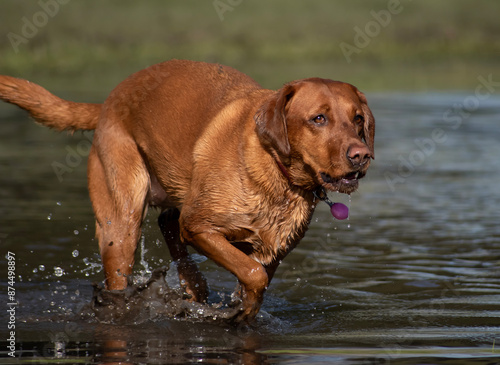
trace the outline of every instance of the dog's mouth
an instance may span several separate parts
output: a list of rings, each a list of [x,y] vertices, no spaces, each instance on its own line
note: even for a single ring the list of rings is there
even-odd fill
[[[359,171],[354,171],[338,178],[335,178],[325,172],[321,172],[320,175],[322,185],[327,189],[331,191],[336,191],[348,194],[354,192],[358,188],[359,184],[359,180],[365,176],[365,172]]]

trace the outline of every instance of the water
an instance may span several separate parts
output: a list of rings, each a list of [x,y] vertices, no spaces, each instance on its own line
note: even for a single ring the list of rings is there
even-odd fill
[[[17,354],[20,363],[109,363],[113,362],[146,363],[266,363],[270,364],[393,363],[492,364],[500,361],[500,195],[497,190],[500,179],[500,98],[494,95],[479,99],[472,94],[369,94],[370,104],[377,119],[376,159],[358,192],[349,197],[330,193],[331,200],[344,202],[350,209],[350,220],[333,222],[326,203],[320,206],[305,238],[278,270],[268,291],[260,314],[251,328],[175,320],[158,320],[126,325],[110,325],[79,319],[74,315],[92,298],[91,282],[100,282],[102,278],[85,175],[88,136],[78,134],[72,137],[37,126],[15,108],[0,104],[0,237],[1,245],[0,280],[7,303],[7,251],[15,254],[15,298],[19,303],[15,311]],[[170,260],[153,215],[149,214],[145,229],[144,247],[137,255],[137,271],[145,277],[152,269],[169,265]],[[209,262],[198,258],[212,289],[212,302],[228,297],[235,284],[233,277]],[[12,362],[7,349],[9,313],[7,304],[0,304],[0,363]],[[167,275],[167,282],[175,287],[176,279],[173,268]],[[56,175],[54,167],[66,166],[63,174]]]

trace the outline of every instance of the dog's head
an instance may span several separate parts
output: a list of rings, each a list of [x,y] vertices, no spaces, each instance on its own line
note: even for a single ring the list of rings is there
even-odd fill
[[[258,134],[262,144],[286,166],[292,182],[296,185],[311,190],[321,185],[329,190],[350,193],[358,188],[358,180],[364,176],[374,156],[375,121],[363,93],[350,84],[319,78],[310,78],[289,83],[272,95],[260,108],[255,117]]]

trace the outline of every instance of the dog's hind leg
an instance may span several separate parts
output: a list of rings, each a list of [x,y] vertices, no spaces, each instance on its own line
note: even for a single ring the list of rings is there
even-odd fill
[[[100,251],[105,273],[105,285],[108,290],[120,290],[127,287],[127,278],[132,272],[136,248],[141,234],[141,226],[147,207],[146,197],[149,187],[149,177],[143,160],[135,144],[131,143],[125,139],[119,139],[111,146],[105,146],[99,143],[97,131],[88,161],[88,177],[89,191],[96,219],[96,237],[98,238]]]
[[[185,291],[190,297],[190,301],[206,302],[208,294],[208,287],[205,279],[203,275],[198,269],[196,264],[190,256],[187,249],[186,245],[181,242],[180,237],[180,230],[178,221],[180,212],[175,208],[163,211],[158,218],[158,223],[169,249],[172,258],[177,264],[177,268],[181,285]]]

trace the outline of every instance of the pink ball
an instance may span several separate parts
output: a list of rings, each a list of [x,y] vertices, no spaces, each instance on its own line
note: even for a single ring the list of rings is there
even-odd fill
[[[347,206],[341,203],[334,203],[331,207],[331,213],[333,217],[339,220],[343,220],[349,217],[349,211]]]

